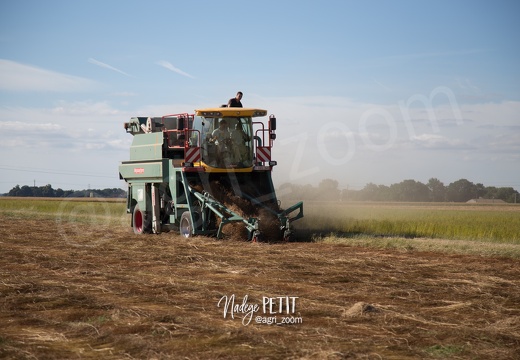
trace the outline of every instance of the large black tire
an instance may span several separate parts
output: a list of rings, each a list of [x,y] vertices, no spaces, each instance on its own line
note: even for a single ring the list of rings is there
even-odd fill
[[[193,225],[189,211],[184,211],[186,212],[182,213],[179,225],[180,234],[184,237],[187,238],[193,237],[193,232],[192,234],[193,226]]]
[[[134,208],[132,215],[132,225],[134,233],[140,235],[140,234],[151,233],[152,228],[151,223],[151,219],[149,219],[149,215],[141,210],[137,204]]]

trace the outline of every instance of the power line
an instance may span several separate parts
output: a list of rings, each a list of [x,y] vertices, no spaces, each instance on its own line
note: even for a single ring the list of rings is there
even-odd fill
[[[66,172],[59,170],[55,170],[33,169],[27,169],[10,167],[2,165],[0,165],[0,169],[5,170],[25,172],[38,173],[54,174],[59,175],[80,176],[84,176],[106,178],[114,178],[114,176],[100,175],[95,175],[91,173],[77,172]]]

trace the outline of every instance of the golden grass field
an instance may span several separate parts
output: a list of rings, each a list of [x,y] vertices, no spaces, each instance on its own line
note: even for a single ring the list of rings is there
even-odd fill
[[[334,228],[340,213],[337,209],[330,225],[323,219],[313,225],[312,217],[323,213],[323,204],[306,204],[306,218],[298,232],[298,241],[289,243],[250,243],[227,238],[220,240],[201,237],[187,240],[172,232],[158,235],[133,235],[122,202],[25,199],[0,199],[0,358],[11,359],[517,359],[520,352],[520,266],[517,241],[385,237]],[[284,314],[263,314],[263,298],[277,301],[271,310],[279,312],[278,298],[294,297],[294,308],[283,307]],[[236,314],[223,313],[223,298],[236,298]],[[275,316],[293,323],[275,325],[255,322],[256,315],[264,321]],[[246,309],[240,308],[246,296],[248,306],[258,305],[249,324]]]

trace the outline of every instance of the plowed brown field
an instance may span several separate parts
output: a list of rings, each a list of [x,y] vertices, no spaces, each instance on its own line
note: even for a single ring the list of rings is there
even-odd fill
[[[135,236],[129,227],[97,228],[91,223],[65,223],[50,219],[34,219],[0,214],[0,357],[16,359],[324,359],[518,359],[520,352],[520,263],[514,259],[399,250],[383,250],[335,244],[304,242],[277,244],[253,244],[239,241],[202,238],[184,239],[175,233]],[[236,297],[234,319],[229,310],[224,317],[224,301]],[[274,298],[273,314],[263,314],[263,298]],[[285,320],[293,323],[273,325],[255,322],[258,315],[261,322],[275,316],[278,323]],[[259,305],[249,324],[244,302],[250,306]],[[295,308],[283,306],[281,315],[279,297],[290,298]]]

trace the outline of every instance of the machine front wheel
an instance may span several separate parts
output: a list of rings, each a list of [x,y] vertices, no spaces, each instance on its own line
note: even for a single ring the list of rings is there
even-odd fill
[[[193,236],[192,232],[193,226],[190,214],[187,210],[181,216],[179,227],[181,235],[186,238],[189,238]]]
[[[151,233],[151,222],[149,218],[145,212],[141,211],[141,210],[137,204],[134,208],[132,215],[132,224],[134,233],[139,235],[142,234],[147,233]]]

